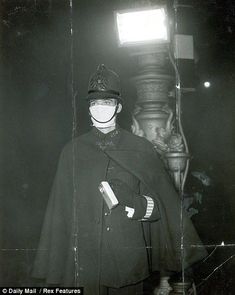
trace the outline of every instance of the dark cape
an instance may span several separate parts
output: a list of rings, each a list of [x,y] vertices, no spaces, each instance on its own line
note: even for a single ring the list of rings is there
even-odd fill
[[[119,143],[115,146],[102,150],[93,131],[79,137],[65,146],[61,154],[56,175],[49,200],[33,272],[33,277],[45,279],[46,284],[55,284],[63,286],[84,286],[87,294],[99,294],[97,287],[101,284],[111,287],[119,287],[135,283],[142,280],[148,276],[150,271],[162,270],[181,271],[207,255],[191,221],[182,210],[181,202],[163,165],[152,145],[146,140],[121,129]],[[100,182],[106,179],[107,171],[107,166],[111,159],[113,161],[144,184],[158,205],[160,216],[159,221],[149,222],[134,221],[117,214],[124,214],[117,208],[113,210],[114,215],[112,223],[113,230],[104,237],[102,220],[104,202],[97,189]],[[108,244],[106,252],[101,251],[102,247],[106,249],[102,243]],[[109,267],[110,259],[114,262],[116,267]],[[102,259],[107,262],[102,264]]]

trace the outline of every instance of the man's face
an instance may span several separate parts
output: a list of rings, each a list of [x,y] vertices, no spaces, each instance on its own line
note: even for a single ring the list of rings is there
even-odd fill
[[[90,100],[89,105],[89,107],[100,106],[105,106],[116,107],[118,104],[117,112],[115,113],[120,113],[122,109],[122,105],[119,103],[117,99],[113,98],[108,98],[106,99],[98,99]]]

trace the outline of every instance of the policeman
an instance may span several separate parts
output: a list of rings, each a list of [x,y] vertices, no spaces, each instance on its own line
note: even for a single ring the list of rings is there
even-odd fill
[[[120,84],[118,75],[101,64],[89,81],[88,96],[89,112],[93,127],[88,133],[81,136],[66,145],[61,154],[55,179],[49,201],[34,267],[34,276],[45,279],[45,284],[55,284],[63,286],[83,286],[86,295],[142,294],[142,282],[153,271],[167,270],[178,271],[203,258],[206,253],[190,220],[184,215],[184,236],[185,248],[182,252],[181,241],[181,204],[168,176],[151,143],[120,128],[116,122],[117,115],[122,111],[122,100],[120,92]],[[199,250],[189,246],[192,244],[200,245]]]

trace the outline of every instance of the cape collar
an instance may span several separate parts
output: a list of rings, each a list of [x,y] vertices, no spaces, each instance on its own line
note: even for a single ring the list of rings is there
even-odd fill
[[[117,128],[114,130],[106,134],[103,133],[95,127],[92,128],[92,134],[95,136],[96,140],[95,144],[99,146],[103,150],[107,148],[115,148],[117,145],[120,138],[120,129],[117,125]]]

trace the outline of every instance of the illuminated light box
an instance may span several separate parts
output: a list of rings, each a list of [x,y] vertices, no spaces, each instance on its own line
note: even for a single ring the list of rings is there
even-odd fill
[[[140,10],[130,11],[121,11],[115,13],[118,33],[119,41],[120,46],[126,46],[143,44],[152,43],[169,43],[169,36],[167,22],[167,18],[166,9],[162,7],[161,8],[156,8],[146,9]]]

